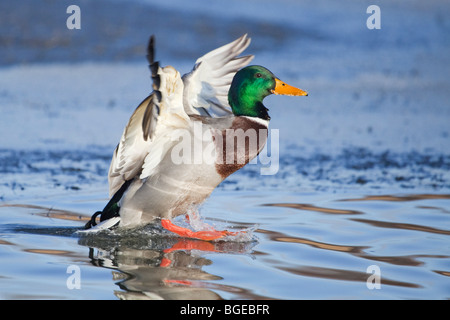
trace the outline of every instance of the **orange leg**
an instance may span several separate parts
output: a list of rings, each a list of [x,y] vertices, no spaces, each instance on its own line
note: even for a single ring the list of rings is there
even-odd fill
[[[162,219],[161,222],[162,225],[165,229],[175,233],[183,237],[191,238],[195,239],[206,240],[206,241],[219,239],[229,235],[236,235],[238,232],[232,232],[225,230],[221,231],[215,230],[201,231],[195,232],[191,230],[186,228],[180,227],[174,224],[168,219]]]

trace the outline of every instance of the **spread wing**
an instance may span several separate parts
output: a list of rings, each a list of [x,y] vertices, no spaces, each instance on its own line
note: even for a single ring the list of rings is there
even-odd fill
[[[120,188],[124,182],[138,176],[144,178],[152,174],[167,150],[171,141],[168,135],[174,128],[184,127],[188,125],[188,117],[183,108],[182,100],[183,84],[179,73],[172,67],[161,68],[158,62],[154,62],[154,40],[153,35],[149,42],[147,58],[149,62],[153,81],[153,92],[136,108],[124,130],[119,143],[114,152],[110,166],[108,178],[110,195],[114,195]]]
[[[192,71],[181,78],[179,73],[172,67],[161,68],[158,62],[154,60],[154,36],[150,38],[147,52],[147,56],[153,80],[153,92],[136,108],[124,130],[119,143],[113,155],[108,175],[110,195],[114,195],[120,188],[124,182],[137,177],[144,179],[151,176],[157,171],[158,165],[173,142],[171,135],[177,128],[189,128],[189,114],[217,117],[231,114],[227,96],[232,79],[237,71],[248,64],[253,59],[253,55],[238,57],[250,44],[250,38],[244,35],[238,39],[228,44],[214,50],[199,58]]]
[[[183,100],[184,107],[187,113],[214,117],[228,115],[232,113],[228,101],[228,91],[235,73],[240,69],[246,66],[254,57],[253,55],[238,57],[250,44],[251,39],[245,34],[236,40],[228,44],[214,50],[199,58],[196,63],[192,71],[183,76],[184,87]]]
[[[150,110],[155,109],[155,96],[153,93],[148,97],[136,108],[124,130],[120,141],[113,154],[112,160],[110,165],[108,177],[109,183],[109,190],[110,196],[113,196],[120,188],[124,182],[135,177],[136,175],[140,173],[151,142],[151,140],[145,137],[144,133],[143,122],[144,117]],[[156,121],[156,117],[149,120],[154,122]]]

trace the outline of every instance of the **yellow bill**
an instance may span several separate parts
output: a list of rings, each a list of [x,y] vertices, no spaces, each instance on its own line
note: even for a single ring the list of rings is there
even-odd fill
[[[291,86],[276,78],[275,77],[276,84],[275,88],[271,90],[272,93],[280,95],[299,96],[307,96],[308,94],[307,92],[301,89]]]

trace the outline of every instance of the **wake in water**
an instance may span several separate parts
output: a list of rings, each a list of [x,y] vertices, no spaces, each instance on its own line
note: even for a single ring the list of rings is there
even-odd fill
[[[154,223],[142,227],[132,228],[124,228],[116,227],[109,229],[100,229],[93,232],[93,229],[83,230],[78,230],[76,233],[83,237],[100,238],[107,238],[116,239],[132,237],[151,238],[155,237],[180,239],[181,237],[173,233],[168,231],[161,227],[160,223]],[[224,230],[230,227],[226,222],[221,222],[217,221],[213,224],[207,223],[198,213],[198,208],[194,209],[189,209],[184,218],[181,216],[176,218],[176,222],[178,226],[190,229],[194,232],[205,231]],[[256,225],[251,227],[231,230],[234,233],[213,241],[214,242],[250,242],[258,240],[254,234],[257,227]]]
[[[160,268],[168,270],[166,268],[189,270],[189,274],[199,272],[203,266],[212,263],[203,255],[207,253],[241,255],[251,255],[253,247],[258,243],[254,234],[256,227],[242,229],[233,236],[228,236],[219,240],[207,241],[181,237],[164,229],[158,222],[141,227],[129,229],[121,228],[107,229],[94,233],[80,230],[76,233],[79,237],[78,244],[89,248],[89,257],[93,265],[122,270],[128,274],[134,272],[147,274],[151,273],[153,278],[156,273],[161,272]],[[207,231],[217,227],[229,227],[226,223],[215,223],[214,227],[204,221],[194,211],[190,211],[185,219],[177,218],[177,223],[196,231]],[[161,279],[157,276],[158,281],[175,281],[176,286],[181,284],[176,280],[166,279],[167,274],[163,272]],[[183,286],[189,282],[182,282]]]

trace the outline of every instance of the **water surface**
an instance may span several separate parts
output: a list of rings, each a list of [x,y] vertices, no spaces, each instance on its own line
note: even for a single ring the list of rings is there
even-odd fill
[[[437,192],[424,194],[420,193],[385,194],[380,192],[364,193],[354,190],[339,194],[320,191],[308,192],[227,190],[219,187],[200,210],[203,221],[219,228],[240,229],[249,228],[248,237],[226,241],[210,242],[186,239],[170,234],[157,225],[126,232],[116,230],[95,235],[85,235],[78,232],[89,217],[88,212],[92,212],[104,204],[103,193],[77,193],[54,195],[50,197],[2,204],[0,208],[1,225],[0,230],[1,283],[3,299],[271,299],[448,299],[450,292],[450,272],[449,227],[450,194]],[[367,272],[368,266],[376,266],[381,273],[379,289],[369,289],[368,280],[372,273]],[[70,289],[67,284],[73,265],[80,269],[80,289]],[[178,224],[186,223],[183,218],[177,218]],[[243,174],[237,178],[252,179]]]
[[[44,2],[25,0],[0,2],[0,201],[0,299],[450,299],[450,140],[449,136],[450,100],[449,20],[444,14],[450,5],[444,1],[380,2],[382,22],[380,31],[366,29],[367,10],[372,1],[309,1],[229,0],[226,5],[198,0],[165,2],[150,0],[121,1],[113,0]],[[91,237],[78,232],[92,213],[104,207],[108,199],[107,174],[112,152],[132,111],[152,90],[145,54],[146,42],[152,33],[157,39],[157,59],[184,72],[191,70],[197,57],[246,33],[253,39],[247,53],[256,55],[252,63],[266,66],[285,82],[310,92],[305,98],[271,96],[263,100],[271,115],[270,129],[279,130],[279,170],[273,175],[260,175],[261,163],[249,165],[226,179],[199,210],[204,222],[222,228],[249,230],[245,237],[216,242],[189,240],[172,235],[155,225],[130,232],[113,231]],[[81,30],[66,29],[66,7],[72,4],[80,5],[82,17]],[[186,224],[181,216],[176,223]]]

